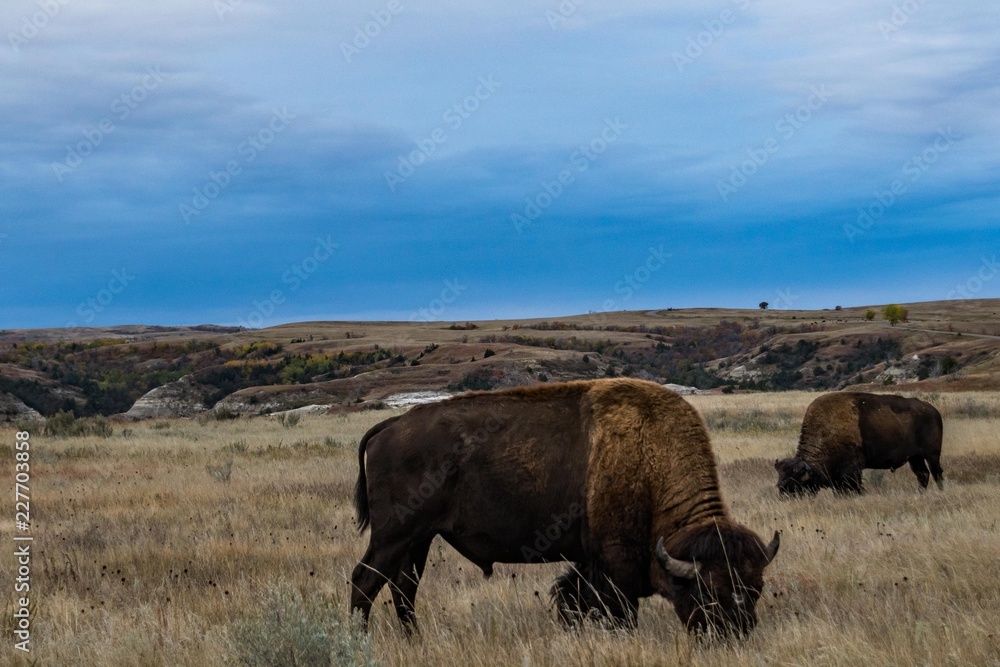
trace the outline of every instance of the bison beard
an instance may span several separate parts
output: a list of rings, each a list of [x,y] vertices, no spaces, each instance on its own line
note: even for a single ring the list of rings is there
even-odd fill
[[[943,489],[943,473],[940,463],[942,439],[942,419],[937,409],[924,401],[888,394],[876,394],[857,392],[838,392],[821,396],[811,403],[805,414],[795,456],[775,461],[774,467],[778,473],[777,487],[782,496],[816,492],[825,486],[842,493],[863,493],[863,469],[896,469],[908,463],[925,490],[932,475],[939,489]]]
[[[474,393],[414,409],[374,426],[361,440],[355,501],[360,529],[371,527],[370,545],[352,575],[351,606],[367,619],[376,595],[388,583],[398,616],[408,630],[415,629],[414,601],[432,540],[438,535],[489,575],[494,563],[575,562],[555,583],[550,594],[562,620],[572,624],[588,618],[608,619],[612,624],[635,627],[639,599],[657,593],[669,598],[688,629],[747,633],[757,621],[753,609],[763,585],[762,573],[778,549],[778,533],[769,545],[732,520],[719,492],[717,471],[706,430],[696,411],[677,395],[656,384],[627,378],[556,384],[494,392]]]

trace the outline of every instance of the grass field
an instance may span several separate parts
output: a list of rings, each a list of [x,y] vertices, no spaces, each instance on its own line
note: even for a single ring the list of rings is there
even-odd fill
[[[112,438],[32,438],[31,483],[34,540],[31,585],[33,618],[31,659],[40,665],[73,666],[150,665],[313,664],[316,652],[389,665],[992,665],[1000,662],[1000,393],[931,395],[945,417],[945,491],[920,492],[909,469],[866,475],[867,495],[835,498],[828,490],[809,500],[779,500],[772,461],[793,451],[802,414],[816,394],[788,393],[689,397],[706,418],[721,467],[724,493],[736,518],[768,539],[773,529],[783,530],[781,551],[767,572],[757,631],[745,642],[704,644],[687,637],[667,600],[643,600],[637,633],[561,629],[547,603],[548,587],[563,566],[498,566],[491,580],[443,543],[435,543],[416,607],[423,634],[408,641],[399,629],[385,590],[373,612],[370,640],[351,632],[347,617],[349,575],[368,542],[355,531],[350,497],[357,472],[356,443],[367,428],[394,412],[377,411],[332,417],[307,417],[292,427],[273,419],[145,422],[117,428]],[[12,494],[0,526],[7,545],[0,560],[0,589],[8,591],[0,663],[32,664],[13,650],[14,511]],[[13,488],[13,429],[0,430],[8,483]]]

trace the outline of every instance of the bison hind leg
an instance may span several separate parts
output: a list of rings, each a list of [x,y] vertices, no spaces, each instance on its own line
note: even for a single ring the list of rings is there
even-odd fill
[[[943,479],[943,471],[940,464],[939,457],[935,455],[927,459],[927,461],[930,467],[930,471],[939,490],[944,490]]]
[[[550,591],[550,599],[557,609],[561,622],[568,627],[577,626],[588,620],[601,621],[610,621],[611,626],[635,627],[635,605],[630,605],[601,568],[593,563],[575,563],[555,581]]]
[[[375,599],[380,591],[399,570],[402,559],[406,556],[407,544],[377,545],[373,539],[358,565],[354,568],[351,579],[351,612],[357,611],[362,614],[363,625],[367,625],[371,609]]]
[[[432,540],[432,538],[416,542],[412,544],[398,571],[391,581],[390,589],[397,615],[406,633],[410,635],[418,631],[414,606],[418,587],[423,574]]]
[[[909,459],[909,464],[912,470],[917,477],[919,483],[922,489],[926,489],[930,478],[930,474],[927,467],[925,460],[922,456],[914,456]]]

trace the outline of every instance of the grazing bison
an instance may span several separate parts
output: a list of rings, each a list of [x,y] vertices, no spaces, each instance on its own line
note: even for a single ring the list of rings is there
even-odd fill
[[[822,396],[811,403],[803,420],[798,448],[794,457],[774,461],[779,475],[777,486],[782,494],[816,493],[820,488],[830,487],[839,492],[862,493],[862,472],[865,468],[894,470],[908,461],[923,488],[927,487],[931,473],[939,488],[943,489],[943,476],[940,460],[942,440],[942,419],[937,409],[923,401],[894,395],[853,392],[839,392]]]
[[[778,533],[769,544],[732,519],[721,496],[717,472],[706,430],[696,411],[679,396],[654,383],[625,379],[604,379],[462,395],[436,404],[422,405],[373,427],[361,440],[355,503],[361,530],[371,526],[370,545],[352,575],[351,606],[367,619],[377,593],[388,582],[399,619],[409,631],[415,628],[414,601],[433,537],[439,535],[489,576],[494,563],[574,562],[573,566],[553,584],[551,596],[563,620],[570,623],[589,616],[603,617],[615,624],[634,628],[639,599],[657,593],[669,598],[688,629],[747,633],[756,623],[755,605],[763,587],[762,574],[779,549]]]

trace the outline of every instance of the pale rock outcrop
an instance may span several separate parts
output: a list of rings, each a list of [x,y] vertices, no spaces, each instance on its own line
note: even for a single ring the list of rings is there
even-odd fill
[[[415,405],[437,402],[451,397],[453,394],[437,391],[415,391],[413,392],[405,392],[393,394],[383,399],[387,407],[394,408],[411,407]]]
[[[133,406],[123,415],[127,418],[136,419],[191,417],[203,413],[208,409],[205,404],[206,396],[216,388],[195,381],[191,375],[187,375],[174,382],[163,385],[148,392],[137,400]]]
[[[5,392],[0,392],[0,423],[5,422],[14,422],[25,421],[44,422],[44,418],[40,413],[24,404],[20,399],[13,395]]]
[[[662,384],[667,389],[681,395],[693,395],[703,393],[695,387],[691,387],[672,383]]]

